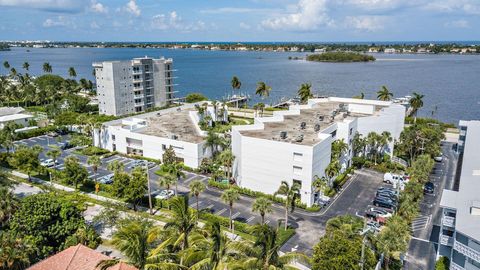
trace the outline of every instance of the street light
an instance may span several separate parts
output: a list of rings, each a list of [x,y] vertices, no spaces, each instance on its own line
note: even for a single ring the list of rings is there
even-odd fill
[[[362,270],[364,269],[364,265],[365,247],[367,233],[373,229],[371,227],[366,227],[366,221],[365,224],[364,229],[360,234],[362,237],[363,235],[362,244],[361,255],[360,268]]]
[[[153,215],[152,205],[151,192],[151,188],[149,179],[148,166],[148,162],[145,162],[146,175],[147,181],[148,194],[149,204],[149,209],[150,215]]]

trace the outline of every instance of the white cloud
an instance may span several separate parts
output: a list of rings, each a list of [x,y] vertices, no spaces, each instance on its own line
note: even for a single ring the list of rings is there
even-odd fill
[[[251,29],[251,26],[249,24],[242,22],[241,21],[239,25],[240,27],[241,28],[246,30]]]
[[[167,14],[158,14],[152,17],[151,23],[150,25],[152,29],[160,30],[164,30],[173,29],[185,32],[198,31],[206,29],[206,25],[203,21],[199,21],[191,23],[184,22],[182,18],[178,15],[176,11],[173,11]]]
[[[333,20],[327,15],[327,0],[300,0],[297,4],[289,8],[291,11],[286,14],[276,16],[263,21],[262,22],[262,27],[278,30],[314,30],[323,25],[329,26],[333,24]]]
[[[345,19],[345,27],[347,28],[351,28],[362,31],[374,32],[375,31],[383,30],[386,19],[384,16],[347,16]]]
[[[55,18],[50,18],[46,19],[43,23],[43,26],[47,28],[52,27],[70,27],[75,28],[75,26],[71,20],[66,17],[62,16],[58,16]]]
[[[461,20],[456,20],[445,23],[445,27],[452,28],[468,28],[470,27],[469,22],[463,19],[459,19]]]
[[[368,10],[387,10],[405,7],[411,6],[418,5],[427,0],[344,0],[342,4],[353,5],[357,8]]]
[[[97,23],[96,21],[92,21],[90,24],[90,28],[95,29],[99,29],[100,27]]]
[[[135,0],[130,0],[126,5],[124,8],[125,11],[135,16],[140,16],[141,12],[141,11]]]
[[[87,0],[0,0],[0,6],[6,6],[26,8],[33,9],[39,9],[54,12],[78,12],[82,11],[87,4]]]
[[[97,2],[96,0],[92,0],[91,3],[90,9],[94,12],[97,13],[108,13],[108,8],[101,3]]]
[[[200,11],[200,13],[209,14],[217,14],[236,13],[256,13],[261,12],[263,13],[268,12],[279,11],[275,9],[268,9],[256,8],[258,9],[252,8],[248,8],[228,7],[220,7],[222,8],[209,9],[205,9]]]
[[[425,9],[427,10],[448,13],[456,13],[474,15],[480,15],[480,1],[476,0],[434,0],[425,5]]]

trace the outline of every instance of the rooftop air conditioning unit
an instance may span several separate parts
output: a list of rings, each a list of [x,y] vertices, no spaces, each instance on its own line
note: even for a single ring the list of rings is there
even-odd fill
[[[287,136],[287,132],[285,131],[281,131],[280,134],[280,138],[282,139],[286,139]]]
[[[170,137],[170,139],[175,140],[177,140],[178,136],[175,134],[171,134]]]
[[[318,124],[315,124],[314,129],[315,132],[319,132],[320,130],[320,126],[321,128],[320,124],[316,123]]]
[[[322,115],[318,117],[319,121],[324,121],[324,116]]]
[[[303,140],[303,135],[298,135],[295,139],[296,142],[302,142]]]
[[[306,122],[301,122],[300,127],[301,129],[305,129],[306,127]]]

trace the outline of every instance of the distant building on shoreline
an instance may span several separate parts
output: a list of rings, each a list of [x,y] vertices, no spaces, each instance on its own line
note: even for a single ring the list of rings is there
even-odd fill
[[[170,103],[174,99],[173,66],[173,60],[164,58],[156,59],[145,57],[131,60],[121,61],[109,61],[93,63],[95,69],[95,73],[99,106],[99,113],[102,114],[118,116],[146,111],[151,108],[164,106]]]

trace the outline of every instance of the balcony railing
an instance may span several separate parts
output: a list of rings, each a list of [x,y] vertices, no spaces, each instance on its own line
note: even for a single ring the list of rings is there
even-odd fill
[[[442,219],[442,222],[443,226],[451,227],[455,227],[455,218],[453,217],[448,216],[444,216]]]
[[[440,241],[441,245],[448,246],[453,246],[454,239],[452,239],[454,238],[447,235],[443,235],[443,233],[440,238]]]
[[[144,98],[144,94],[140,94],[138,95],[134,95],[134,99],[139,99]]]
[[[450,270],[464,270],[466,269],[457,264],[452,261],[450,263]]]
[[[454,249],[466,256],[480,263],[480,252],[468,246],[457,241],[455,241],[454,244]]]
[[[138,82],[142,82],[143,80],[143,78],[139,78],[135,79],[134,77],[133,81],[134,83]]]

